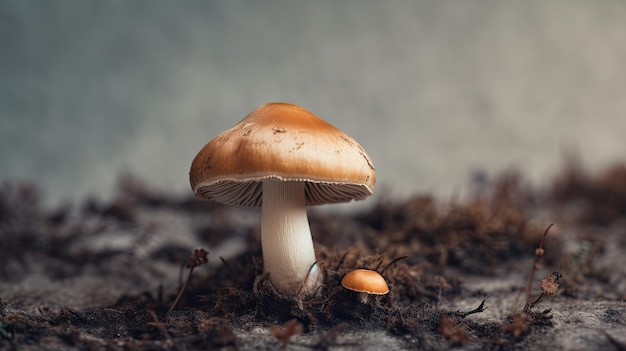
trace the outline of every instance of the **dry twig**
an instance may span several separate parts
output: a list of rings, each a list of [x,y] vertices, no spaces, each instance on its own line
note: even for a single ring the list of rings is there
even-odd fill
[[[480,313],[484,311],[486,309],[485,304],[486,299],[490,296],[487,295],[481,302],[479,306],[473,310],[464,312],[462,311],[447,312],[446,315],[450,316],[461,317],[459,318],[464,318],[472,314]]]
[[[194,268],[197,266],[208,263],[208,251],[201,249],[195,249],[193,255],[187,260],[186,265],[189,269],[188,275],[175,300],[170,308],[167,313],[172,312],[182,296],[183,293],[186,288],[189,281]]]

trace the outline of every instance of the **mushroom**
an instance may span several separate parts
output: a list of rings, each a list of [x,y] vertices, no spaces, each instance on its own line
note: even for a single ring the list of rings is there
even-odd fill
[[[389,291],[388,285],[382,275],[375,271],[367,269],[356,269],[346,274],[341,282],[342,286],[347,289],[353,291],[358,292],[360,300],[363,304],[367,302],[369,295],[386,295]]]
[[[286,103],[270,103],[259,107],[233,127],[220,134],[204,146],[193,160],[189,174],[191,186],[197,197],[229,205],[252,206],[261,206],[261,235],[264,269],[275,289],[283,294],[292,296],[309,295],[317,290],[323,278],[322,273],[317,264],[306,211],[306,205],[347,202],[353,200],[361,200],[372,194],[375,181],[375,171],[371,160],[360,144],[343,132],[300,106]]]

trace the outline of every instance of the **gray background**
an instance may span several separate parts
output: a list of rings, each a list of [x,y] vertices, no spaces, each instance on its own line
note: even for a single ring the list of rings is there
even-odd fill
[[[257,106],[270,101],[285,101],[300,104],[353,136],[368,150],[377,168],[379,195],[400,197],[425,191],[446,198],[456,189],[467,190],[467,181],[477,169],[491,174],[517,167],[532,183],[543,184],[564,164],[564,154],[574,153],[591,169],[626,159],[626,1],[361,1],[53,1],[1,0],[0,7],[0,179],[31,180],[42,186],[47,204],[76,200],[90,193],[104,199],[111,195],[120,172],[132,172],[158,188],[179,192],[189,191],[187,173],[192,157],[207,141],[234,124]]]

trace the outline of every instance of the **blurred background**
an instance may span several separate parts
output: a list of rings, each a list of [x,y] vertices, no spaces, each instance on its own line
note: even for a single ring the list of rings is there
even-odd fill
[[[265,102],[284,101],[299,104],[353,136],[370,154],[378,171],[377,196],[401,198],[414,193],[430,193],[445,199],[456,191],[464,192],[469,181],[516,168],[533,183],[542,185],[563,166],[566,155],[573,154],[592,170],[626,158],[626,1],[381,1],[367,0],[325,1],[77,1],[4,0],[0,2],[0,180],[32,181],[41,187],[46,204],[76,201],[89,194],[104,199],[112,195],[120,173],[132,173],[159,189],[189,194],[188,171],[192,158],[205,143]]]

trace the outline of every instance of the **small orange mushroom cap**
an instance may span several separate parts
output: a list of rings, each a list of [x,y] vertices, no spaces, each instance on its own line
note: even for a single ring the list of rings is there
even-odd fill
[[[376,271],[365,269],[356,269],[345,275],[341,283],[344,288],[354,291],[368,293],[368,294],[383,295],[389,293],[389,288],[384,278]]]

